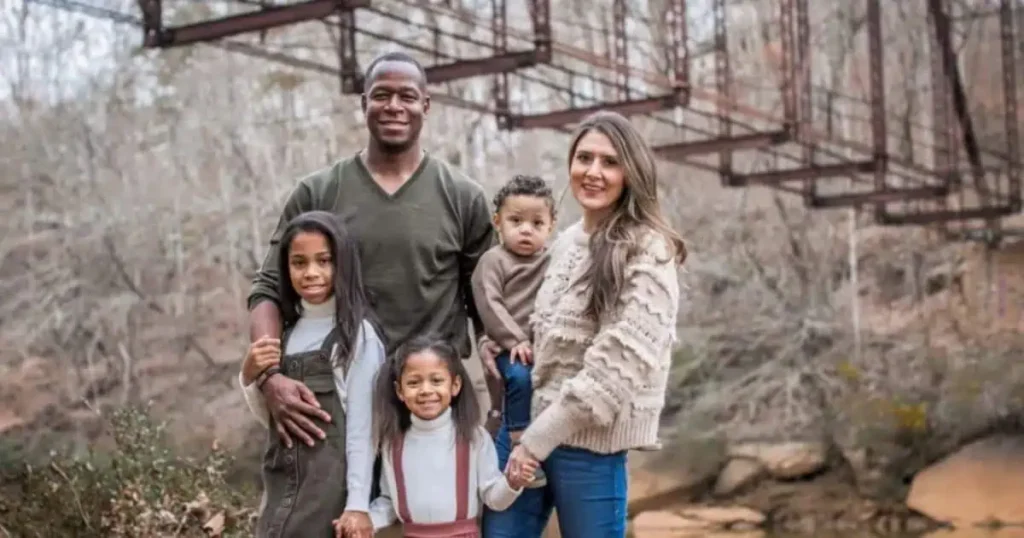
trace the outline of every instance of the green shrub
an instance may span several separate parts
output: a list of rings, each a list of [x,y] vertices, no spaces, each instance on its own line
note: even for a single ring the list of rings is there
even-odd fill
[[[75,457],[52,453],[40,463],[4,463],[0,482],[0,536],[105,538],[174,536],[189,537],[222,536],[251,536],[251,502],[256,498],[253,492],[229,484],[224,476],[233,459],[215,446],[200,458],[183,457],[174,453],[166,439],[163,425],[153,422],[143,410],[131,408],[115,412],[109,419],[109,428],[115,442],[114,450]]]

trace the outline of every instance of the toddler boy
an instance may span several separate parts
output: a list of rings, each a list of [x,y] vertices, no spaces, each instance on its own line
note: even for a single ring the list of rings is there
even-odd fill
[[[504,422],[514,446],[529,423],[532,391],[531,373],[533,360],[529,319],[533,312],[536,293],[541,284],[549,259],[546,242],[552,232],[555,219],[555,203],[551,188],[540,177],[516,175],[494,197],[495,212],[492,219],[501,240],[480,258],[472,277],[473,296],[487,336],[503,349],[496,359],[496,365],[503,381],[499,386],[488,386],[492,393],[492,413],[501,413],[497,406],[504,405]],[[546,486],[546,477],[542,469],[537,468],[533,482],[527,487],[536,488]],[[503,399],[497,396],[498,391],[504,394]]]

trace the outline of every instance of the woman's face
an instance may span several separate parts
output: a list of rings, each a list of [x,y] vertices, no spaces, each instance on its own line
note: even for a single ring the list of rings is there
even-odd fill
[[[610,213],[622,195],[625,187],[625,175],[620,159],[608,137],[596,130],[591,130],[580,138],[572,155],[569,172],[571,189],[575,198],[583,208],[585,219],[594,222]]]

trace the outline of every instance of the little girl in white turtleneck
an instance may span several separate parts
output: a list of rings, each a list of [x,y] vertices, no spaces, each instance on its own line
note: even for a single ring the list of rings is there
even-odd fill
[[[452,346],[444,340],[421,336],[400,347],[378,377],[376,392],[374,430],[381,443],[383,470],[380,485],[381,495],[371,502],[370,515],[375,530],[389,526],[397,520],[402,522],[405,538],[440,536],[448,538],[479,538],[478,518],[484,505],[495,511],[505,510],[518,498],[524,486],[532,480],[535,468],[527,467],[521,475],[510,475],[500,470],[493,441],[480,424],[480,409],[463,363]]]

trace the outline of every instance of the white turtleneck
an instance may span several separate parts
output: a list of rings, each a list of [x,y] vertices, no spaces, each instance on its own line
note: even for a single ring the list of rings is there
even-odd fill
[[[348,492],[346,510],[367,512],[369,508],[373,466],[375,457],[372,438],[372,411],[373,389],[377,372],[384,363],[386,355],[384,346],[376,332],[369,323],[364,321],[347,375],[342,368],[335,368],[334,375],[336,389],[346,416],[345,436]],[[283,352],[288,355],[318,350],[334,326],[335,303],[333,299],[324,303],[315,305],[302,301],[302,315],[290,333]],[[255,383],[245,385],[240,372],[239,379],[249,408],[261,423],[269,428],[269,415],[263,395]]]
[[[415,523],[447,523],[455,520],[457,510],[456,487],[456,434],[450,408],[434,420],[423,420],[413,414],[411,428],[405,433],[402,460],[409,514]],[[468,516],[473,519],[481,514],[481,502],[493,511],[506,510],[518,497],[522,490],[512,489],[498,465],[496,450],[493,441],[483,428],[478,428],[470,452],[470,464]],[[370,515],[375,530],[389,526],[397,520],[397,488],[389,443],[382,446],[383,468],[380,485],[381,495],[370,504]]]

